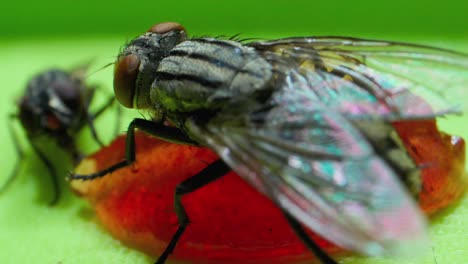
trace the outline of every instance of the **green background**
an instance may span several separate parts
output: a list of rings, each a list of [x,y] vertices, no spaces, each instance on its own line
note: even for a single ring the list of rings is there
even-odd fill
[[[284,34],[302,33],[307,34],[345,34],[383,35],[405,34],[417,36],[433,35],[459,37],[468,33],[467,18],[468,5],[466,1],[449,0],[443,1],[407,1],[403,0],[383,1],[347,1],[339,0],[317,1],[312,0],[266,1],[239,0],[235,1],[219,1],[215,0],[195,1],[186,0],[170,1],[127,1],[117,0],[109,2],[89,0],[75,1],[66,0],[56,1],[9,1],[9,4],[3,3],[0,19],[0,32],[6,36],[30,38],[38,36],[45,37],[69,35],[75,36],[132,35],[148,27],[157,21],[175,20],[185,25],[198,34],[231,34],[235,33]]]
[[[468,2],[451,0],[441,1],[394,1],[382,4],[377,1],[244,1],[114,1],[21,1],[2,3],[2,14],[0,18],[0,77],[3,93],[0,97],[0,116],[3,125],[7,123],[7,114],[16,111],[14,102],[21,94],[27,81],[33,74],[51,67],[71,68],[75,65],[93,61],[92,71],[114,60],[120,47],[128,40],[144,31],[155,23],[166,21],[177,21],[183,24],[191,35],[229,35],[241,33],[241,37],[263,37],[272,38],[297,35],[343,35],[403,40],[446,47],[468,52]],[[121,245],[101,229],[94,219],[93,213],[86,204],[67,191],[58,206],[51,208],[47,206],[47,200],[51,198],[47,173],[29,148],[19,127],[15,125],[27,155],[21,174],[5,193],[0,196],[0,263],[151,263],[151,259]],[[468,201],[465,197],[461,203],[447,210],[433,221],[430,229],[433,240],[433,251],[421,260],[406,262],[398,260],[367,260],[349,257],[341,261],[346,264],[357,263],[465,263],[468,256]],[[0,126],[0,169],[0,184],[6,180],[16,158],[14,148],[5,126]],[[103,94],[111,94],[112,69],[108,68],[91,75],[88,82],[101,84],[106,89]],[[113,136],[110,128],[113,124],[114,116],[111,111],[99,121],[98,129],[109,141]],[[81,148],[88,152],[97,149],[85,130],[80,136]],[[53,149],[56,162],[61,164],[61,171],[65,173],[68,168],[62,154]],[[461,135],[467,135],[463,119],[451,125]],[[127,111],[125,117],[138,116],[137,112]],[[102,95],[93,107],[104,100]]]

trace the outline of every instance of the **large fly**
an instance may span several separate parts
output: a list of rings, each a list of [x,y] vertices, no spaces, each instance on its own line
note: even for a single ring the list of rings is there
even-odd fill
[[[423,248],[427,239],[425,219],[413,200],[421,188],[420,171],[406,151],[392,126],[392,122],[431,119],[442,116],[463,114],[466,109],[466,85],[468,81],[468,55],[452,51],[419,45],[339,37],[297,37],[266,41],[244,42],[211,38],[188,38],[183,27],[175,23],[160,23],[130,42],[120,53],[115,65],[114,89],[117,100],[125,107],[150,110],[153,120],[135,119],[128,125],[126,159],[103,171],[88,175],[70,175],[71,179],[91,180],[129,165],[135,160],[134,132],[136,128],[168,141],[210,147],[222,158],[178,186],[175,191],[175,207],[179,220],[179,227],[168,246],[156,263],[164,263],[189,223],[189,218],[181,202],[181,197],[221,177],[232,169],[278,205],[295,231],[322,263],[336,263],[307,236],[301,226],[306,226],[339,246],[367,255],[409,255],[419,246]]]

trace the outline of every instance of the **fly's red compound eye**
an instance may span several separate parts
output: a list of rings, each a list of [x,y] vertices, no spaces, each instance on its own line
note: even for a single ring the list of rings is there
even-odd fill
[[[140,62],[140,60],[137,55],[130,54],[126,56],[120,57],[116,63],[114,74],[114,93],[117,100],[124,106],[128,108],[133,108],[133,99],[136,93],[136,83]]]
[[[185,28],[181,25],[175,22],[165,22],[154,25],[146,32],[151,32],[159,34],[162,34],[167,33],[171,31],[185,31]]]

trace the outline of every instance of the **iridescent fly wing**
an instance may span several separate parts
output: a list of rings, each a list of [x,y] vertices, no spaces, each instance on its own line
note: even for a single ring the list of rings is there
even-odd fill
[[[229,107],[206,125],[202,127],[190,122],[187,129],[194,135],[199,137],[200,141],[214,149],[235,171],[310,229],[340,246],[369,255],[405,255],[409,249],[414,254],[415,244],[421,245],[427,241],[425,220],[411,198],[400,184],[394,171],[374,151],[372,146],[347,117],[324,104],[306,87],[289,82],[272,96],[271,101],[266,103],[264,109],[242,114]],[[298,79],[297,72],[291,71],[287,76]]]
[[[468,55],[452,51],[419,45],[349,38],[330,37],[290,38],[270,41],[256,42],[248,44],[264,54],[267,59],[274,64],[279,65],[278,71],[287,71],[291,69],[298,69],[311,91],[315,93],[320,100],[330,107],[348,115],[354,115],[362,117],[371,115],[391,119],[412,119],[425,118],[449,114],[460,114],[466,110],[467,106],[465,102],[468,95]],[[317,74],[309,74],[311,70]]]
[[[374,133],[386,135],[377,127],[386,127],[391,120],[431,118],[448,114],[461,114],[466,108],[465,99],[468,92],[465,87],[468,83],[468,55],[424,46],[397,43],[344,38],[290,38],[288,39],[249,43],[274,67],[275,79],[273,97],[253,111],[250,106],[228,106],[205,126],[200,127],[193,123],[188,126],[190,132],[216,151],[234,170],[309,228],[338,245],[369,255],[396,255],[415,254],[415,244],[422,245],[427,239],[424,218],[412,199],[400,184],[396,170],[377,153],[369,138],[365,137],[357,123],[363,120],[384,126],[370,126]]]

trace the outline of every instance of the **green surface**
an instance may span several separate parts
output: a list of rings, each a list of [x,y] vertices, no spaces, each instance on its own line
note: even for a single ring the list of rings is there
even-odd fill
[[[167,1],[143,0],[132,2],[122,0],[106,1],[83,0],[74,2],[54,0],[48,1],[4,1],[0,18],[0,28],[1,36],[30,38],[63,35],[111,35],[115,34],[131,36],[149,27],[156,21],[178,21],[190,27],[191,32],[199,34],[232,34],[236,33],[275,34],[310,33],[319,34],[339,34],[344,35],[355,34],[390,35],[401,34],[423,36],[436,34],[444,36],[468,36],[468,2],[463,0],[427,1],[417,0],[413,1],[401,0],[385,1],[363,0],[347,1],[339,0],[317,1],[312,0],[268,1],[239,0],[233,1],[203,0],[196,1],[190,0]]]
[[[215,35],[241,33],[246,37],[327,34],[352,35],[406,40],[452,48],[468,52],[468,22],[466,17],[467,1],[436,1],[423,3],[395,1],[387,6],[376,4],[372,1],[328,1],[324,2],[304,1],[281,1],[281,5],[269,0],[267,5],[257,1],[233,1],[229,3],[218,1],[177,1],[177,5],[167,2],[141,1],[136,5],[126,1],[114,1],[110,4],[86,0],[74,3],[58,1],[5,4],[3,13],[0,17],[0,74],[4,92],[0,99],[0,117],[5,125],[7,113],[15,111],[14,101],[20,96],[27,80],[35,73],[54,66],[66,68],[94,59],[94,69],[113,61],[121,45],[127,40],[145,30],[154,23],[169,20],[178,21],[184,24],[190,33]],[[58,206],[51,208],[46,205],[50,197],[47,172],[37,160],[20,134],[28,156],[21,174],[5,194],[0,196],[0,263],[151,263],[151,259],[135,251],[128,249],[110,237],[95,221],[92,210],[82,201],[67,192]],[[433,241],[433,249],[424,259],[412,262],[396,260],[370,260],[350,257],[342,260],[344,264],[436,263],[440,264],[465,263],[468,256],[468,199],[464,198],[460,204],[451,208],[433,222],[430,230]],[[15,159],[14,149],[5,127],[0,127],[0,143],[2,147],[0,162],[0,184],[6,179]],[[112,70],[108,68],[89,77],[90,83],[100,83],[111,93]],[[98,130],[106,132],[107,140],[112,136],[107,126],[112,125],[113,115],[108,113],[98,124]],[[81,137],[82,146],[87,152],[97,149],[85,130]],[[459,133],[466,136],[466,122],[458,120],[454,127]],[[60,154],[55,154],[59,163],[63,163]],[[137,112],[128,112],[127,116],[137,116]]]

